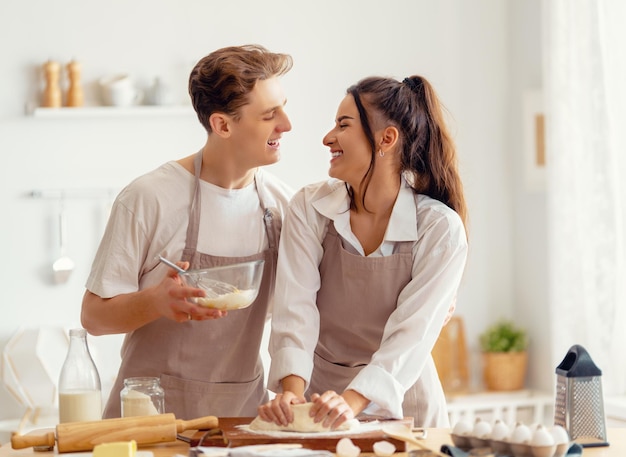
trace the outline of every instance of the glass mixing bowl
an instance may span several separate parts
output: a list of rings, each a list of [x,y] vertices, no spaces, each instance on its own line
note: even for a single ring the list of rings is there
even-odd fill
[[[242,309],[250,306],[257,297],[263,274],[264,260],[258,260],[204,269],[189,270],[179,274],[186,285],[203,289],[206,293],[206,297],[197,297],[193,300],[198,304],[205,307],[223,310],[231,310]]]

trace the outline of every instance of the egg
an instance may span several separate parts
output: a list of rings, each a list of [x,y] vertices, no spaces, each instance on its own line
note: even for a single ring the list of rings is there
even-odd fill
[[[396,446],[387,441],[378,441],[373,444],[373,451],[377,457],[388,457],[394,454],[396,450]]]
[[[570,444],[570,438],[568,433],[565,428],[559,425],[554,425],[550,430],[556,444],[556,450],[553,457],[562,457],[566,455],[568,451]]]
[[[491,424],[487,421],[477,418],[473,427],[472,432],[472,436],[479,438],[487,438],[490,436],[492,429]]]
[[[504,422],[498,418],[495,422],[492,428],[491,435],[491,439],[494,440],[502,441],[508,438],[510,434],[510,429],[508,425]]]
[[[451,437],[454,444],[459,448],[463,450],[467,450],[471,447],[470,438],[472,433],[473,427],[471,421],[467,420],[459,420],[455,425],[452,430]]]
[[[470,444],[472,448],[480,448],[489,446],[489,437],[491,433],[491,424],[487,421],[477,418],[474,424],[471,435],[469,437]]]
[[[336,448],[336,455],[339,457],[357,457],[360,455],[361,449],[353,443],[351,439],[344,437],[338,441]]]
[[[459,420],[455,425],[452,432],[453,433],[460,436],[472,434],[473,426],[471,422],[467,420]]]
[[[528,443],[532,438],[532,433],[530,427],[522,423],[517,423],[515,427],[511,436],[510,441],[514,443]]]
[[[569,443],[570,439],[568,433],[565,429],[565,428],[559,425],[553,425],[555,426],[551,427],[550,431],[554,439],[554,442],[557,444]]]
[[[538,425],[532,435],[531,442],[530,444],[533,446],[550,446],[555,444],[554,438],[550,431],[542,425]]]

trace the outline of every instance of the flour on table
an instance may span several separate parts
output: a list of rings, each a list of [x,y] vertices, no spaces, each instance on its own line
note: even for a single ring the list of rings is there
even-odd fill
[[[286,426],[279,425],[272,422],[265,421],[258,416],[250,423],[249,428],[254,431],[279,431],[302,432],[327,432],[331,431],[330,427],[323,427],[323,421],[315,423],[314,418],[309,416],[309,412],[313,403],[308,403],[292,405],[292,409],[294,416],[294,420]],[[339,431],[354,430],[359,427],[359,421],[355,418],[342,423],[335,431]]]

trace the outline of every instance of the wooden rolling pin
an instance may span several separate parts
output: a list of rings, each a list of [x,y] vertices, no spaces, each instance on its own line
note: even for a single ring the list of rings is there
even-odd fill
[[[53,447],[56,441],[58,452],[92,451],[96,444],[110,442],[134,440],[140,445],[175,441],[178,433],[188,430],[206,430],[218,427],[218,419],[214,416],[207,416],[187,421],[176,419],[172,413],[158,415],[108,419],[93,421],[64,423],[56,426],[55,432],[49,432],[43,435],[25,435],[13,434],[11,438],[12,449],[21,449],[29,447]]]

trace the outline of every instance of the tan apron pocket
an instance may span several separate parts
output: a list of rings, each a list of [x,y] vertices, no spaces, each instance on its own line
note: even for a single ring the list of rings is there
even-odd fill
[[[177,419],[183,419],[188,420],[204,416],[212,415],[221,417],[256,416],[258,405],[269,400],[267,392],[263,384],[263,376],[261,375],[251,381],[234,383],[223,383],[207,382],[185,379],[165,374],[161,374],[160,381],[166,392],[165,401],[165,412],[174,413]]]
[[[314,367],[309,387],[307,391],[307,397],[314,393],[322,393],[328,390],[332,390],[341,394],[352,380],[363,369],[363,365],[352,367],[336,364],[328,361],[315,353],[314,356]]]

